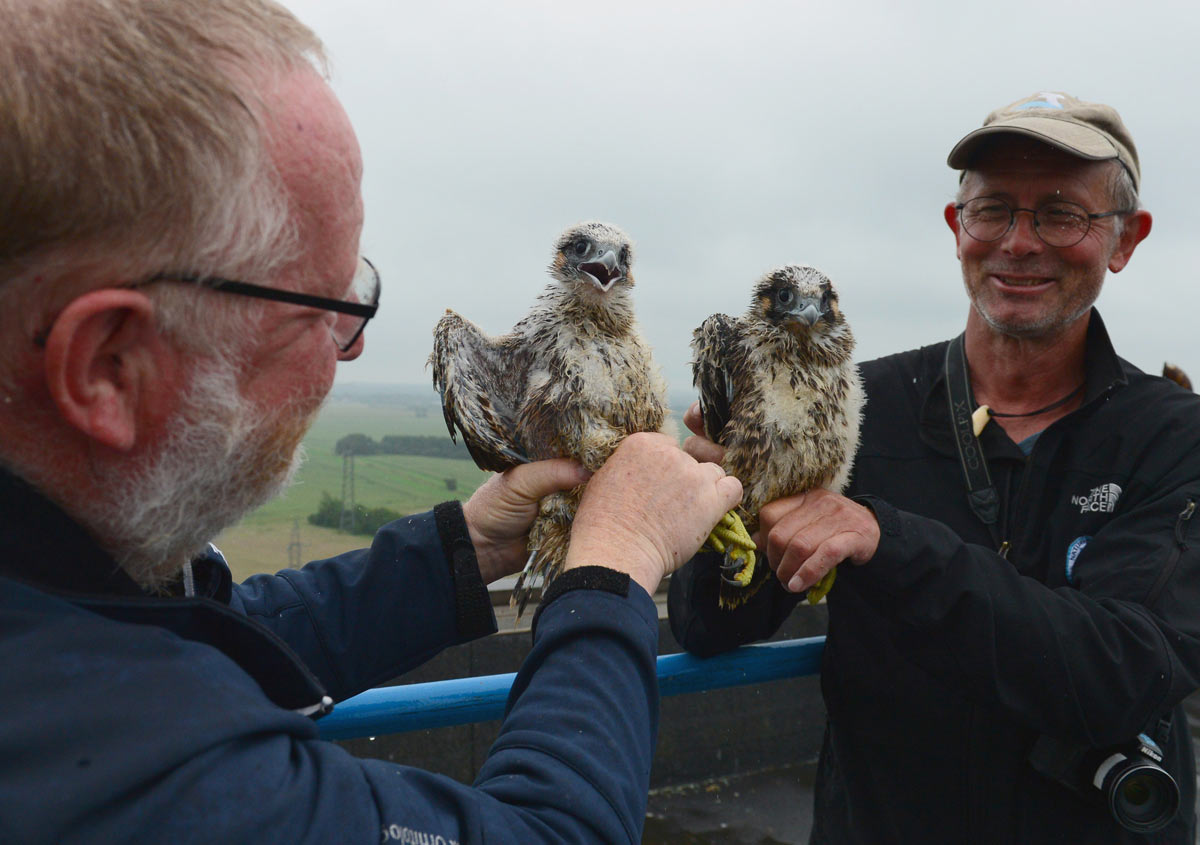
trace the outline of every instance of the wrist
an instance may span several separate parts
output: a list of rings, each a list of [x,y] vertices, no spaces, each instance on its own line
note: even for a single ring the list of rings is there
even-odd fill
[[[490,633],[496,628],[490,600],[471,536],[460,502],[450,501],[434,506],[433,515],[449,573],[454,597],[457,627],[461,637],[469,639]]]
[[[512,567],[505,567],[502,562],[501,556],[494,546],[479,536],[473,531],[469,531],[469,536],[474,549],[480,576],[485,585],[490,584],[500,578],[512,573]]]
[[[624,541],[611,539],[600,543],[586,536],[573,536],[564,565],[564,571],[591,566],[601,566],[625,574],[652,596],[668,570],[662,560],[662,555],[656,550],[644,548],[642,544],[629,540]]]

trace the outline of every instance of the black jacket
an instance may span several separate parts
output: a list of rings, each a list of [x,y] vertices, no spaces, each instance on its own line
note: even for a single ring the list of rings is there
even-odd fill
[[[1000,535],[1012,544],[1005,560],[982,522],[969,509],[945,393],[945,343],[863,364],[868,401],[850,494],[873,507],[882,535],[874,558],[864,566],[843,565],[829,599],[829,629],[821,676],[828,717],[816,788],[813,843],[1074,843],[1193,842],[1195,779],[1191,744],[1180,701],[1200,685],[1200,527],[1191,515],[1200,497],[1200,399],[1163,379],[1144,374],[1115,355],[1099,316],[1093,310],[1087,341],[1087,380],[1082,408],[1044,429],[1028,457],[993,423],[979,437],[1001,500]],[[1039,734],[1086,746],[1109,746],[1129,739],[1173,713],[1165,761],[1182,789],[1181,811],[1172,826],[1153,836],[1133,835],[1115,825],[1105,808],[1087,803],[1033,769],[1027,757]],[[687,650],[706,655],[771,635],[797,602],[772,578],[751,603],[732,614],[717,610],[715,560],[700,556],[672,579],[670,605],[672,630]]]

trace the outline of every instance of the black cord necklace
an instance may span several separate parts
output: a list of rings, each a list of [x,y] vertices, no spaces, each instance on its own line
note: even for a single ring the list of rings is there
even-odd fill
[[[1036,416],[1056,409],[1064,405],[1083,390],[1085,383],[1080,383],[1078,386],[1065,396],[1048,405],[1033,411],[1021,413],[1008,413],[995,411],[989,407],[988,414],[993,417],[1016,418]]]

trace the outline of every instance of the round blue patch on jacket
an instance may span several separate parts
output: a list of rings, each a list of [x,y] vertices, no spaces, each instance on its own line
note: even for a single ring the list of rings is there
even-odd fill
[[[1065,567],[1065,575],[1067,583],[1073,586],[1075,585],[1074,568],[1077,559],[1090,540],[1091,536],[1080,536],[1071,542],[1067,549]]]

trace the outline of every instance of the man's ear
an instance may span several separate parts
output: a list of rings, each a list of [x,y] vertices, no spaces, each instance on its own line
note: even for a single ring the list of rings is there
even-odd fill
[[[956,257],[961,258],[961,253],[958,248],[960,232],[960,221],[956,203],[948,203],[944,209],[944,218],[948,226],[955,235],[956,247]]]
[[[1108,263],[1108,269],[1114,273],[1120,272],[1128,263],[1137,245],[1149,235],[1152,225],[1152,218],[1150,212],[1141,209],[1134,212],[1127,217],[1116,247]]]
[[[55,320],[45,340],[44,369],[48,391],[64,420],[92,439],[115,450],[128,451],[135,445],[149,400],[153,400],[155,377],[164,345],[155,327],[153,302],[138,290],[108,288],[89,292],[71,301]]]

